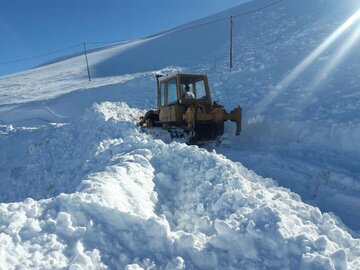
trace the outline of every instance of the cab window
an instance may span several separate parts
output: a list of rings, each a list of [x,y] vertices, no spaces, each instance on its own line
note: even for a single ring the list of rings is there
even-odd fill
[[[191,77],[182,77],[181,80],[181,93],[183,98],[188,99],[206,99],[207,97],[205,85],[205,81],[201,78]]]
[[[177,91],[177,81],[175,78],[170,80],[167,83],[167,95],[168,101],[167,103],[168,105],[177,103],[178,102]]]
[[[195,83],[196,95],[197,99],[206,99],[206,95],[205,84],[204,80],[200,80]]]

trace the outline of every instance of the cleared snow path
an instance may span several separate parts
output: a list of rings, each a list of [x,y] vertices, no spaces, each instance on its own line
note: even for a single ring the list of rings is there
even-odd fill
[[[255,171],[262,176],[274,179],[279,185],[287,188],[300,195],[303,201],[320,208],[322,212],[334,212],[350,229],[353,236],[360,237],[360,214],[356,206],[360,204],[360,157],[355,144],[352,151],[336,149],[339,145],[331,146],[331,140],[317,140],[315,136],[298,133],[293,130],[294,125],[284,123],[283,127],[262,122],[256,123],[246,124],[241,137],[237,138],[232,135],[234,131],[232,126],[227,125],[229,147],[216,147],[216,151],[224,155],[231,160],[240,162],[245,166]],[[348,135],[349,149],[352,142],[358,141]],[[315,133],[316,126],[307,128],[308,132],[313,128]],[[347,134],[340,129],[338,133],[343,133],[345,138]],[[206,147],[210,150],[215,147]],[[326,135],[326,131],[321,131]],[[358,131],[353,130],[354,134]],[[314,140],[309,142],[305,140]]]

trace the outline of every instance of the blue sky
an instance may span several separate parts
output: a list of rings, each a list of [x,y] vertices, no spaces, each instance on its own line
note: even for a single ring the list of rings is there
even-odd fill
[[[68,1],[34,0],[30,1],[24,0],[0,0],[0,76],[30,68],[53,58],[81,50],[81,46],[71,49],[35,59],[13,63],[3,64],[10,61],[35,56],[65,48],[81,42],[97,42],[135,38],[158,32],[227,9],[245,2],[245,0],[123,0],[76,0]],[[89,46],[101,46],[95,44]]]

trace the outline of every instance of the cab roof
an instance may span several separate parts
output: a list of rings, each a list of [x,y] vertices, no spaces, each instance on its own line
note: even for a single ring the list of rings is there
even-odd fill
[[[168,74],[161,77],[159,79],[160,82],[165,81],[174,77],[178,76],[178,75],[182,77],[192,77],[205,78],[208,76],[204,74],[198,74],[192,73],[194,74],[188,73],[184,73],[174,72],[169,74]]]

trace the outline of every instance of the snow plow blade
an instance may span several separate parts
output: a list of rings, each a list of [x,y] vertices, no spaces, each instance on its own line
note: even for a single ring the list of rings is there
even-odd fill
[[[241,107],[238,107],[236,108],[230,112],[228,120],[231,120],[232,122],[236,122],[236,130],[235,135],[238,136],[240,135],[241,129],[242,114],[242,110]]]

